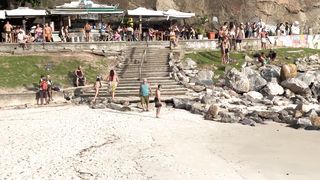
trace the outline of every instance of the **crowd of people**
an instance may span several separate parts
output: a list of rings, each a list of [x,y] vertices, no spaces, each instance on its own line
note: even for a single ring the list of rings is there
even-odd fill
[[[218,39],[220,44],[221,52],[221,63],[224,64],[229,63],[230,59],[229,54],[230,51],[242,51],[242,41],[247,38],[260,38],[261,42],[261,48],[263,49],[267,49],[267,42],[271,43],[268,37],[268,33],[266,29],[266,27],[264,23],[255,23],[249,24],[251,23],[245,23],[247,24],[241,23],[237,24],[232,22],[230,23],[225,22],[220,28],[218,34]]]
[[[25,48],[27,43],[38,42],[51,42],[53,41],[52,36],[52,28],[46,23],[44,27],[43,27],[39,24],[37,24],[34,28],[27,32],[20,26],[15,26],[11,25],[9,21],[7,21],[3,28],[5,37],[4,38],[5,42],[8,43],[16,43],[23,44]]]

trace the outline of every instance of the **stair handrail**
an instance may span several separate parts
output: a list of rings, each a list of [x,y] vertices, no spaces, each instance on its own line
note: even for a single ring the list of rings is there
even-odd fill
[[[142,74],[142,67],[144,62],[146,58],[147,51],[148,47],[148,41],[146,41],[146,45],[144,49],[140,63],[139,70],[139,80],[141,80]]]

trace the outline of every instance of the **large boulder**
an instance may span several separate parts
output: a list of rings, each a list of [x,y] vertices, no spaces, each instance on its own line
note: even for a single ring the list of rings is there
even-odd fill
[[[269,82],[261,91],[261,93],[267,95],[271,95],[275,96],[284,94],[284,90],[283,87],[278,84],[279,83],[273,82]]]
[[[227,123],[236,123],[240,121],[242,119],[239,116],[234,113],[233,113],[226,111],[220,111],[219,114],[219,116],[222,118],[218,120],[218,122]]]
[[[173,98],[173,102],[174,108],[180,109],[184,109],[189,110],[191,109],[193,104],[194,104],[194,102],[188,99],[178,98]]]
[[[250,82],[246,75],[238,71],[237,69],[233,68],[227,72],[225,76],[225,82],[228,87],[234,90],[238,93],[245,93],[250,91]]]
[[[317,82],[316,81],[316,71],[309,71],[298,75],[297,78],[298,79],[305,83],[309,86],[313,83]]]
[[[260,91],[267,83],[267,81],[258,73],[260,72],[258,72],[253,69],[249,67],[247,67],[242,69],[242,72],[246,75],[250,82],[250,91]]]
[[[292,78],[288,79],[282,82],[281,85],[286,88],[291,90],[293,92],[297,94],[307,94],[309,90],[310,90],[308,85],[300,80],[295,78]]]
[[[203,96],[201,100],[201,103],[204,104],[212,104],[216,102],[216,97],[211,95],[206,94],[206,95]]]
[[[198,114],[203,115],[203,113],[205,110],[205,105],[203,105],[200,103],[196,103],[192,104],[192,106],[190,112],[194,114]]]
[[[206,87],[198,85],[194,85],[196,86],[191,86],[191,87],[194,91],[198,93],[206,90]]]
[[[213,85],[213,81],[212,79],[214,75],[214,72],[210,70],[202,70],[198,72],[196,76],[197,80],[198,78],[198,83],[201,84],[209,86]]]
[[[272,65],[268,65],[264,67],[263,67],[260,73],[263,78],[267,81],[270,82],[274,79],[279,79],[280,77],[280,72],[281,68],[277,66]]]
[[[312,93],[313,94],[315,98],[319,98],[320,96],[320,82],[313,84],[313,85],[311,89]]]
[[[297,75],[297,66],[294,64],[285,64],[287,65],[283,65],[281,68],[280,77],[282,82],[283,81],[284,81],[291,78],[295,78]]]
[[[313,126],[320,128],[320,117],[318,116],[316,117],[311,117],[310,119]]]
[[[182,68],[185,70],[192,70],[197,68],[197,63],[191,59],[189,58],[187,58],[182,64]]]
[[[217,116],[219,113],[220,109],[218,105],[216,105],[212,104],[209,108],[205,115],[205,119],[208,120],[212,120],[217,117]]]
[[[244,94],[245,96],[251,99],[256,100],[262,100],[263,99],[263,95],[260,93],[255,91],[251,91],[249,92]]]

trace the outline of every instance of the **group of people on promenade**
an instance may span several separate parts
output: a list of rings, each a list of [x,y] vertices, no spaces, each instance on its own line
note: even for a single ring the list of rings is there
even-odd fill
[[[174,33],[176,40],[180,39],[184,40],[195,39],[196,37],[196,33],[195,29],[191,26],[180,26],[174,25],[168,28],[158,29],[151,27],[141,33],[138,26],[126,26],[120,25],[115,28],[110,24],[101,23],[98,27],[94,24],[87,23],[82,27],[83,33],[83,41],[87,42],[98,41],[137,41],[146,40],[150,41],[161,40],[171,40],[172,35],[174,31]],[[17,43],[24,44],[36,42],[53,42],[53,28],[47,23],[43,26],[39,24],[33,26],[30,30],[26,30],[20,26],[12,25],[8,20],[3,27],[3,38],[6,43]],[[58,36],[61,38],[57,41],[66,42],[71,42],[74,35],[70,32],[69,26],[61,26]],[[93,29],[95,32],[99,32],[99,37],[94,39],[93,35]]]
[[[95,91],[95,95],[91,103],[95,103],[98,97],[100,89],[102,88],[102,81],[104,80],[108,82],[109,90],[110,93],[112,98],[112,102],[115,99],[116,91],[119,81],[119,79],[114,70],[110,70],[109,75],[105,78],[104,78],[100,75],[96,75],[96,80],[93,87]],[[149,108],[150,96],[152,96],[152,90],[149,83],[147,79],[145,78],[140,85],[139,92],[140,99],[143,110],[144,111],[149,111]],[[160,110],[162,106],[161,94],[161,90],[162,86],[159,84],[155,92],[155,96],[154,100],[156,109],[156,117],[159,118],[160,116]],[[76,78],[76,86],[85,86],[86,81],[85,74],[81,66],[80,66],[75,70],[74,74]]]
[[[253,24],[255,28],[254,32],[250,24],[245,25],[244,23],[237,24],[232,22],[228,24],[226,21],[220,28],[219,32],[218,33],[218,39],[220,44],[221,50],[221,64],[225,64],[229,63],[230,59],[229,54],[230,51],[242,51],[242,42],[245,38],[258,37],[261,39],[261,48],[263,49],[267,49],[267,42],[271,40],[268,39],[268,32],[266,31],[266,27],[262,23],[257,26],[257,28],[255,24]]]
[[[18,43],[23,44],[35,42],[51,42],[53,41],[52,36],[52,28],[46,23],[43,28],[40,24],[37,24],[31,31],[27,32],[20,26],[15,26],[11,25],[9,21],[7,21],[3,28],[5,37],[4,38],[6,43]]]

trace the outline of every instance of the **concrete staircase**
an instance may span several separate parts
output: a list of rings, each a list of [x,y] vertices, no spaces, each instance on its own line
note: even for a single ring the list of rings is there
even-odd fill
[[[158,84],[162,84],[162,96],[168,99],[176,96],[185,95],[187,91],[187,89],[174,80],[170,78],[170,68],[168,63],[169,49],[162,47],[163,48],[155,47],[148,47],[145,56],[145,60],[141,66],[141,61],[144,55],[145,46],[139,46],[127,48],[126,53],[126,59],[122,62],[120,67],[116,69],[116,71],[119,77],[119,83],[116,92],[116,98],[120,98],[123,99],[127,98],[131,99],[135,98],[139,98],[139,88],[143,78],[147,78],[149,83],[151,86],[153,95],[156,88]],[[103,87],[100,91],[99,97],[110,97],[108,91],[106,82],[104,82]],[[83,97],[93,97],[95,91],[91,90],[82,94]],[[140,70],[140,65],[141,67],[141,78],[139,78]]]

